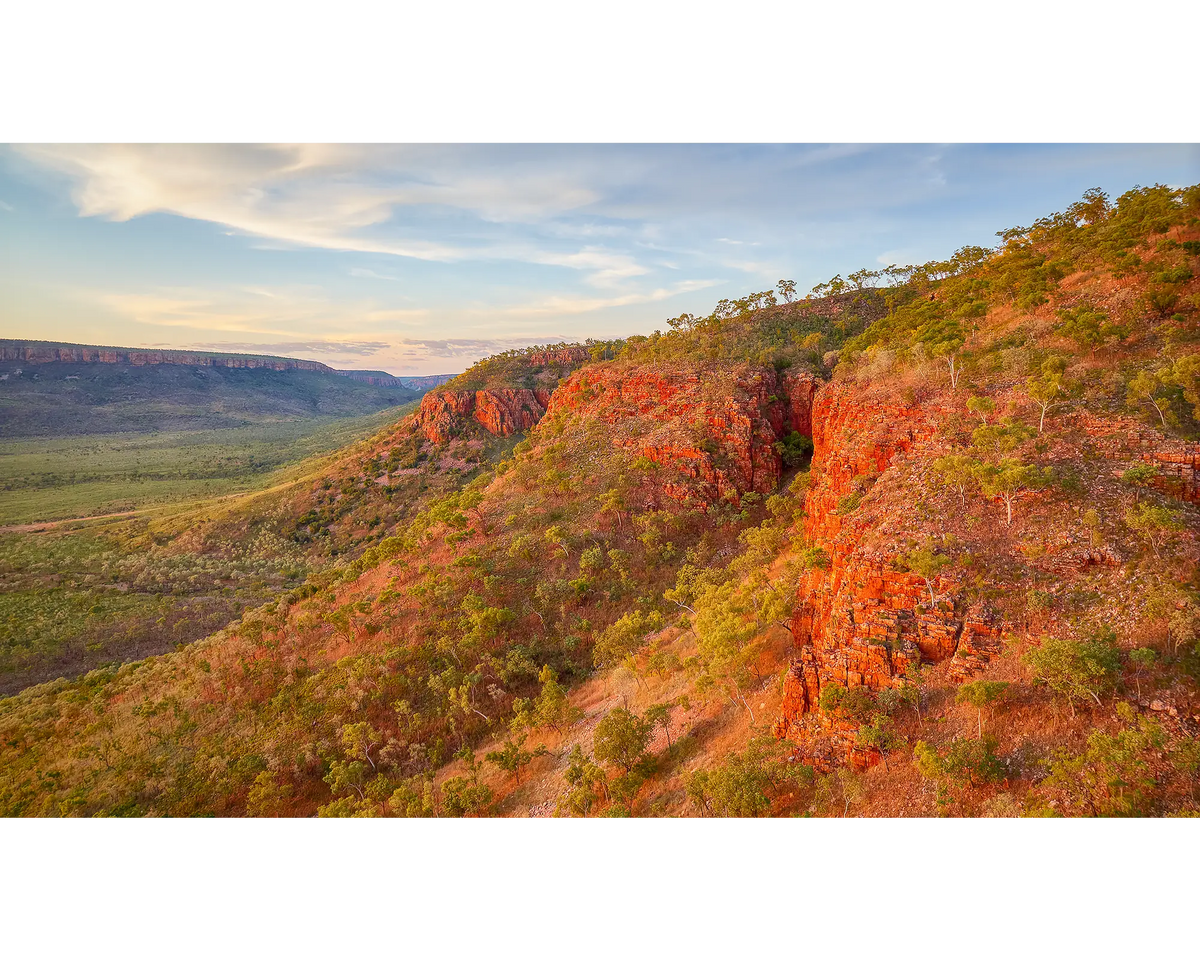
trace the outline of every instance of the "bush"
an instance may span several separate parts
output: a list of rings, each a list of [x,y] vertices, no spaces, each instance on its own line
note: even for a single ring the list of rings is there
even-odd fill
[[[1119,653],[1112,645],[1102,641],[1075,641],[1045,637],[1040,645],[1025,654],[1023,661],[1032,668],[1038,680],[1066,699],[1074,712],[1074,701],[1090,698],[1099,706],[1101,694],[1113,689],[1120,665]]]

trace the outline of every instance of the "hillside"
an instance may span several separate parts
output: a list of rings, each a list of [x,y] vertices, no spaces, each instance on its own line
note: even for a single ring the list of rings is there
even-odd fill
[[[185,431],[228,428],[284,420],[356,417],[415,400],[427,389],[396,378],[357,378],[317,362],[263,356],[117,348],[4,340],[0,342],[0,438]]]
[[[708,317],[682,315],[651,337],[516,351],[486,361],[426,395],[414,412],[294,487],[295,497],[149,531],[173,543],[270,529],[307,548],[324,541],[331,563],[217,633],[165,654],[34,687],[0,701],[0,811],[7,815],[725,815],[1194,815],[1200,812],[1200,481],[1200,187],[1131,189],[1114,203],[1094,190],[1066,211],[1001,233],[996,249],[963,248],[947,261],[839,275],[796,303],[787,287],[721,303]]]

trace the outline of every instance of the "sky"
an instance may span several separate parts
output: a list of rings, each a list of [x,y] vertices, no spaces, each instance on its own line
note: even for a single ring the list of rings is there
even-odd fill
[[[486,355],[525,345],[651,333],[682,312],[708,313],[716,302],[795,279],[799,291],[854,269],[944,259],[964,244],[994,245],[998,231],[1062,209],[1098,185],[1114,197],[1136,185],[1200,183],[1198,145],[497,145],[438,146],[270,145],[0,145],[0,337],[113,345],[269,353],[403,375],[459,372]]]

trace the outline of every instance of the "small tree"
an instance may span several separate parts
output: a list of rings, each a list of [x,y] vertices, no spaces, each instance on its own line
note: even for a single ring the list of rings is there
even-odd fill
[[[1124,471],[1120,479],[1133,488],[1135,495],[1135,504],[1140,503],[1140,492],[1149,486],[1159,475],[1158,467],[1154,464],[1143,463],[1134,466]]]
[[[944,568],[952,562],[949,556],[935,553],[931,547],[927,545],[905,555],[901,558],[903,563],[914,573],[924,580],[930,595],[930,603],[931,607],[936,605],[937,599],[934,589],[934,582]]]
[[[990,706],[1002,698],[1010,686],[1008,682],[977,680],[962,685],[956,693],[956,703],[967,704],[977,707],[978,735],[982,739],[982,709],[986,706]]]
[[[1185,529],[1185,524],[1180,513],[1167,507],[1141,502],[1125,513],[1125,523],[1150,543],[1156,556],[1158,556],[1160,545],[1170,534]]]
[[[617,707],[598,722],[594,734],[594,752],[597,762],[615,764],[628,774],[647,760],[646,751],[654,725],[623,707]]]
[[[939,475],[944,485],[953,489],[959,493],[961,502],[965,509],[967,491],[977,483],[976,472],[980,465],[976,459],[962,454],[948,454],[935,460],[932,465],[934,469]]]
[[[548,749],[543,745],[539,745],[533,752],[522,749],[528,734],[523,733],[514,739],[507,739],[502,750],[489,752],[485,757],[487,761],[493,763],[501,769],[515,776],[518,785],[521,780],[521,770],[536,758],[548,754]]]
[[[780,294],[786,302],[790,304],[795,297],[796,289],[796,284],[794,280],[781,280],[776,284]]]
[[[943,789],[953,784],[966,785],[979,785],[1003,779],[1005,766],[996,753],[997,741],[992,735],[976,739],[956,737],[943,752],[923,741],[918,741],[914,748],[913,763],[922,776],[934,781],[936,790],[936,803],[941,811],[946,805],[950,797],[943,796]]]
[[[820,805],[835,809],[840,804],[842,808],[841,817],[848,817],[850,807],[862,799],[865,792],[861,777],[848,767],[841,767],[819,779],[816,784],[815,801]]]
[[[684,696],[674,700],[649,706],[643,713],[644,718],[654,726],[661,726],[666,736],[668,751],[671,747],[670,726],[671,711],[677,707],[687,708],[689,704],[689,698]]]
[[[556,808],[556,815],[561,815],[565,812],[569,815],[586,817],[595,803],[601,799],[601,793],[605,789],[606,779],[603,771],[584,754],[581,747],[577,743],[569,756],[569,765],[563,776],[569,790],[561,797]]]
[[[1096,349],[1113,340],[1119,339],[1126,335],[1127,330],[1111,322],[1107,313],[1087,306],[1081,306],[1073,309],[1059,311],[1059,315],[1063,322],[1058,328],[1058,332],[1076,342],[1079,346],[1090,350],[1091,356],[1095,356]]]
[[[979,417],[982,425],[987,425],[987,416],[995,411],[996,406],[994,400],[988,397],[982,396],[975,396],[968,399],[967,404],[967,410]]]
[[[876,712],[869,723],[860,727],[856,732],[856,742],[861,746],[876,750],[879,754],[886,770],[890,769],[888,765],[888,756],[896,747],[904,743],[904,738],[895,732],[892,728],[892,718],[883,712]]]
[[[1137,725],[1112,735],[1097,730],[1089,735],[1085,750],[1077,755],[1063,749],[1057,752],[1041,788],[1059,793],[1065,813],[1095,816],[1145,816],[1150,813],[1156,782],[1153,769],[1154,753],[1162,748],[1165,739],[1161,727],[1156,722],[1138,718]],[[1134,711],[1125,704],[1120,704],[1122,718],[1129,722],[1135,718]]]
[[[1136,693],[1139,701],[1141,697],[1140,688],[1140,678],[1143,672],[1152,668],[1158,658],[1156,652],[1150,648],[1143,647],[1135,649],[1129,653],[1129,660],[1134,669]]]
[[[468,776],[457,776],[449,778],[442,784],[442,808],[450,817],[460,817],[478,815],[492,802],[493,794],[489,787],[479,782],[479,774],[481,767],[470,747],[464,746],[455,756],[467,766]]]
[[[1126,396],[1128,404],[1132,407],[1137,407],[1144,403],[1152,406],[1160,418],[1161,426],[1165,429],[1167,424],[1165,413],[1167,406],[1167,399],[1161,395],[1167,385],[1159,372],[1154,372],[1144,368],[1128,383]]]
[[[1055,360],[1052,360],[1043,365],[1041,376],[1029,378],[1026,383],[1026,389],[1029,396],[1038,406],[1041,412],[1039,421],[1038,434],[1042,433],[1044,429],[1044,423],[1047,413],[1065,393],[1062,382],[1062,370],[1054,368]]]
[[[963,344],[961,340],[956,341],[947,341],[937,344],[931,352],[933,356],[941,358],[947,365],[952,394],[956,389],[962,376],[963,369],[959,357],[959,352]]]
[[[1013,505],[1023,493],[1043,487],[1049,482],[1051,475],[1049,468],[1044,471],[1032,465],[1025,464],[1014,458],[1006,458],[997,465],[991,464],[982,465],[975,474],[985,495],[999,497],[1006,505],[1006,524],[1011,527]]]
[[[1076,641],[1054,638],[1044,638],[1041,644],[1027,652],[1022,660],[1033,669],[1037,679],[1067,700],[1074,716],[1074,701],[1091,699],[1099,706],[1101,695],[1113,688],[1120,663],[1119,655],[1115,648],[1103,641]]]

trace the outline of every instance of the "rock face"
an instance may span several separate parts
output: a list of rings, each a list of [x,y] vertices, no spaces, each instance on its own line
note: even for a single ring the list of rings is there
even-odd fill
[[[1100,418],[1085,413],[1077,416],[1077,422],[1093,441],[1098,452],[1109,459],[1153,464],[1159,468],[1160,478],[1153,484],[1162,491],[1185,501],[1200,502],[1200,444],[1168,438],[1130,417]]]
[[[426,394],[416,416],[416,426],[430,442],[445,443],[462,432],[464,419],[471,418],[478,422],[490,433],[496,436],[508,436],[528,429],[537,423],[545,413],[549,397],[549,391],[522,389],[498,389],[474,391],[448,391]]]
[[[221,355],[168,350],[135,350],[119,348],[47,343],[22,343],[14,341],[0,342],[0,361],[13,361],[34,364],[59,362],[80,363],[128,364],[137,366],[166,364],[247,369],[268,369],[277,371],[302,370],[333,374],[334,370],[321,362],[247,355]]]
[[[551,396],[549,412],[593,417],[610,424],[630,423],[631,431],[618,433],[615,443],[674,473],[661,481],[662,492],[673,500],[706,509],[715,501],[748,493],[773,494],[779,483],[782,461],[774,444],[789,432],[811,426],[811,401],[819,380],[806,374],[782,378],[772,369],[721,375],[665,369],[639,369],[631,371],[607,365],[581,369]]]
[[[580,346],[561,346],[535,352],[529,355],[529,364],[533,367],[562,366],[575,366],[589,362],[591,358],[588,348]]]
[[[546,413],[592,417],[608,424],[621,426],[614,443],[670,471],[658,484],[666,498],[706,509],[715,501],[749,492],[773,494],[781,476],[781,458],[774,444],[795,429],[808,436],[812,422],[812,401],[821,380],[808,374],[785,373],[782,377],[774,369],[707,375],[674,369],[626,369],[614,364],[598,364],[578,370],[556,390],[532,389],[445,390],[425,395],[414,424],[429,441],[443,444],[463,432],[466,420],[474,420],[495,436],[506,436],[532,428]],[[565,348],[530,356],[533,366],[577,362],[582,348]]]
[[[954,673],[963,679],[988,660],[1001,644],[1001,626],[983,613],[961,610],[955,582],[938,576],[932,584],[935,601],[931,601],[930,586],[919,576],[893,568],[894,556],[867,549],[862,544],[871,522],[839,504],[852,494],[860,494],[892,464],[934,440],[935,420],[929,413],[895,404],[865,402],[842,384],[821,387],[811,407],[814,447],[813,484],[806,501],[804,526],[808,541],[827,551],[827,568],[810,570],[801,581],[791,629],[799,651],[785,679],[783,705],[776,735],[787,736],[805,714],[817,711],[822,686],[832,682],[847,688],[863,686],[875,692],[898,685],[909,665],[955,658]],[[822,717],[820,723],[844,752],[842,759],[860,766],[874,761],[873,753],[853,746],[850,733],[832,717]]]

